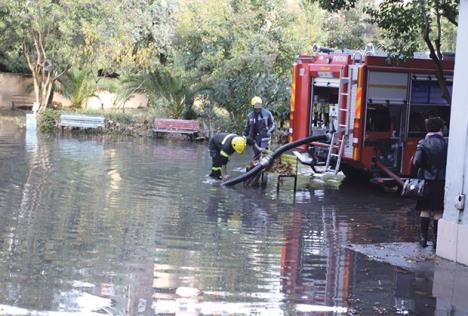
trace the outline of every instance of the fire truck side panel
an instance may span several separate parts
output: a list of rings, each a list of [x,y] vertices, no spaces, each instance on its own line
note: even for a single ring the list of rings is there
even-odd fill
[[[365,145],[367,146],[363,146],[362,150],[361,163],[364,167],[366,170],[370,170],[372,167],[373,162],[372,161],[373,156],[374,152],[374,148],[373,146]]]
[[[358,66],[357,75],[357,88],[355,100],[355,111],[354,115],[353,136],[353,142],[354,146],[353,153],[353,157],[354,161],[359,161],[362,159],[363,139],[365,123],[366,97],[367,69],[366,65],[362,64]]]
[[[290,132],[294,140],[300,139],[309,136],[308,119],[307,119],[310,115],[309,111],[310,97],[310,78],[307,64],[298,63],[294,65],[293,76],[293,80],[291,90],[291,95]]]

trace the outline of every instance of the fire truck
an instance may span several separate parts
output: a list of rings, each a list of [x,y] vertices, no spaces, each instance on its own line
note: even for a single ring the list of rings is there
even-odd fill
[[[443,98],[435,73],[434,62],[424,54],[400,62],[384,54],[377,54],[370,50],[366,52],[337,51],[327,48],[322,48],[315,46],[316,55],[299,55],[293,66],[292,76],[289,141],[293,141],[309,136],[327,133],[332,135],[327,142],[316,142],[306,146],[302,146],[296,154],[301,162],[315,165],[321,160],[326,172],[337,172],[341,169],[347,177],[356,178],[369,177],[375,181],[381,183],[392,178],[409,176],[411,172],[411,159],[415,152],[417,143],[425,134],[425,118],[439,116],[446,122],[448,131],[450,104]],[[444,77],[451,94],[454,61],[452,56],[448,55],[443,61]]]

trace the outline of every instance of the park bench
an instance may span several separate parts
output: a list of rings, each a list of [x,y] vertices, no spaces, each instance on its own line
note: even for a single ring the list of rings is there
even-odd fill
[[[11,98],[11,109],[32,109],[35,98],[30,96],[22,95],[13,95]]]
[[[105,129],[105,118],[102,116],[96,116],[77,114],[60,114],[60,121],[59,125],[63,128],[65,127],[78,128],[89,129],[87,128],[98,129]]]
[[[162,134],[169,133],[176,133],[185,135],[189,136],[190,140],[194,140],[197,139],[200,129],[199,122],[195,120],[166,119],[157,118],[154,120],[153,131],[153,135],[157,137]]]

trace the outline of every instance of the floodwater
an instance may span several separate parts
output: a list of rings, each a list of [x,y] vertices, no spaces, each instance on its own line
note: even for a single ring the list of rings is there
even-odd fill
[[[97,136],[37,136],[16,130],[12,124],[0,123],[0,314],[24,315],[39,311],[45,314],[172,315],[370,315],[386,312],[390,314],[447,315],[459,308],[435,294],[434,272],[412,272],[383,263],[348,249],[347,245],[387,242],[414,242],[417,234],[416,217],[409,202],[375,188],[344,183],[340,188],[300,181],[295,200],[291,183],[285,180],[278,196],[274,183],[264,190],[241,187],[226,188],[205,180],[211,164],[206,145],[179,141],[142,139],[110,139]],[[230,168],[241,167],[245,161],[235,157]]]

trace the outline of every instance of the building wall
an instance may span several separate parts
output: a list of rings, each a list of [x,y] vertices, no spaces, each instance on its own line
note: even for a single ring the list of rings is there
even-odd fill
[[[34,93],[26,93],[28,86],[32,85],[32,79],[30,75],[9,73],[0,73],[0,109],[10,109],[12,105],[12,96],[30,96],[32,101],[34,98]],[[97,94],[99,98],[95,97],[89,98],[85,103],[84,108],[97,110],[101,109],[108,110],[116,109],[124,107],[127,109],[146,108],[149,102],[144,94],[136,94],[124,103],[117,101],[117,94],[106,91],[101,91]],[[67,98],[55,92],[52,102],[63,107],[69,107],[71,103]]]
[[[444,213],[443,218],[439,222],[439,229],[437,249],[437,254],[442,257],[461,263],[468,265],[468,251],[466,247],[468,243],[468,208],[466,199],[464,210],[460,210],[457,206],[460,194],[465,194],[465,200],[468,193],[468,105],[468,93],[466,75],[468,72],[468,32],[463,32],[459,31],[457,35],[457,44],[455,64],[453,94],[451,112],[450,128],[446,180]],[[458,30],[468,30],[468,0],[460,0],[459,22]]]
[[[4,73],[0,73],[0,108],[10,108],[12,96],[19,95],[23,96],[28,95],[26,92],[28,85],[32,83],[31,77],[27,75],[20,74]],[[33,98],[34,98],[34,94],[28,94]]]

